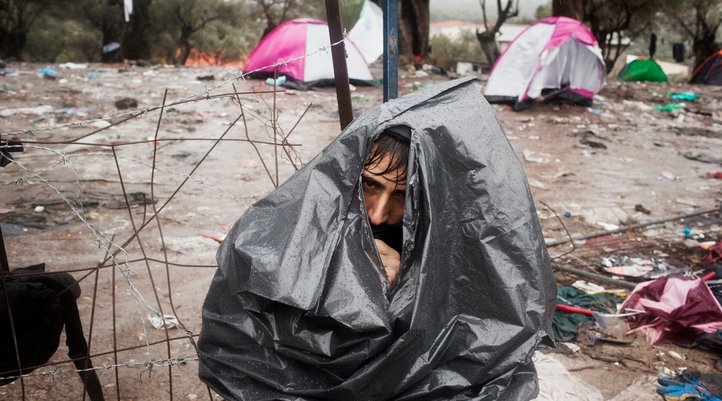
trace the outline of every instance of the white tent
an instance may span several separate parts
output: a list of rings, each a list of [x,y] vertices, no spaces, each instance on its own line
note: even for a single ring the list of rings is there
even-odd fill
[[[353,42],[368,64],[372,63],[383,54],[383,14],[381,8],[369,0],[365,0],[360,13],[359,19],[349,33],[349,39]]]
[[[518,36],[498,59],[491,72],[484,91],[485,96],[489,102],[513,102],[518,105],[529,100],[542,96],[563,98],[578,103],[591,103],[592,98],[603,86],[606,73],[604,61],[595,38],[589,29],[578,21],[564,17],[553,17],[541,20],[529,27]]]

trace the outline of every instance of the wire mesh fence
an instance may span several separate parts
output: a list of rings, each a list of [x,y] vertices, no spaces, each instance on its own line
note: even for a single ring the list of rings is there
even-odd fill
[[[4,355],[14,356],[0,374],[0,398],[5,399],[165,399],[214,399],[212,392],[197,379],[196,339],[200,331],[201,304],[216,268],[214,252],[232,223],[246,207],[282,182],[302,165],[301,139],[293,136],[312,104],[291,109],[280,107],[277,88],[251,84],[241,75],[234,75],[220,83],[184,97],[184,82],[173,82],[163,91],[143,86],[108,80],[89,94],[67,82],[62,89],[79,98],[101,102],[114,95],[118,87],[129,88],[151,107],[96,116],[90,111],[74,113],[56,110],[28,122],[24,113],[20,122],[0,129],[4,149],[20,141],[24,152],[12,154],[14,161],[0,171],[3,232],[9,260],[2,262],[11,272],[0,275],[5,300],[0,302],[10,327],[3,328]],[[56,296],[79,289],[81,294],[75,300],[87,352],[74,350],[67,322],[57,350],[48,362],[33,363],[20,343],[29,341],[27,326],[36,331],[50,330],[41,315],[32,316],[13,297],[13,285],[43,277],[60,277],[69,274],[78,287],[71,283],[56,291]],[[25,265],[45,264],[44,271],[17,270]],[[190,88],[199,82],[185,82]],[[12,324],[21,319],[24,325]]]

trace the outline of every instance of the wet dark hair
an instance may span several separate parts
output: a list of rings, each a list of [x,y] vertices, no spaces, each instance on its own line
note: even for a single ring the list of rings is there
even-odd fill
[[[397,126],[383,131],[375,141],[371,151],[364,165],[364,169],[368,171],[368,168],[378,165],[386,155],[390,155],[390,161],[387,167],[383,171],[375,173],[375,175],[384,175],[395,171],[399,172],[396,178],[397,182],[403,182],[406,178],[407,166],[409,154],[410,140],[410,128],[403,126]]]

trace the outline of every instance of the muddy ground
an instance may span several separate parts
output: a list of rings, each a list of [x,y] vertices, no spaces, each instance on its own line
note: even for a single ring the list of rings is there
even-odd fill
[[[44,262],[48,271],[69,272],[81,283],[82,295],[77,302],[106,399],[137,400],[160,399],[209,399],[209,392],[198,380],[193,340],[200,330],[200,307],[214,271],[217,240],[251,203],[259,199],[337,136],[339,127],[334,89],[272,93],[264,81],[238,81],[235,70],[91,65],[81,68],[11,63],[6,69],[16,73],[0,77],[0,136],[24,141],[25,152],[13,154],[17,162],[0,170],[0,218],[11,269]],[[606,256],[650,258],[691,273],[705,268],[700,241],[722,241],[720,222],[721,181],[708,175],[722,170],[722,89],[716,87],[609,82],[591,107],[537,103],[525,111],[513,112],[509,106],[493,106],[528,176],[554,265],[603,274],[597,267]],[[670,345],[648,346],[642,335],[623,337],[632,344],[600,342],[590,346],[583,335],[553,354],[577,377],[592,385],[604,400],[656,400],[654,379],[683,367],[714,373],[719,355],[703,350]],[[82,386],[66,357],[63,343],[49,365],[35,370],[35,374],[0,388],[0,399],[60,400],[81,398]],[[577,242],[574,249],[565,238],[686,215],[695,216]],[[351,91],[355,114],[382,102],[380,87],[358,87]],[[402,72],[400,94],[450,79],[446,76]],[[697,91],[701,98],[667,114],[655,108],[671,103],[669,92]],[[174,315],[179,321],[167,330],[154,328],[149,315]],[[567,286],[581,277],[557,271],[558,284]],[[36,72],[48,66],[60,73],[52,80]],[[121,110],[115,102],[130,97],[138,104]],[[274,137],[287,136],[288,147],[273,146]],[[239,102],[247,112],[239,119]],[[234,85],[240,96],[230,96]]]

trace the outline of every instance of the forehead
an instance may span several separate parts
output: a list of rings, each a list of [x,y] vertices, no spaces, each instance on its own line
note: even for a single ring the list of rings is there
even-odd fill
[[[384,181],[394,183],[398,186],[406,185],[406,166],[405,164],[394,166],[394,162],[393,155],[389,154],[383,154],[371,163],[366,164],[363,175],[370,178],[374,178],[379,181],[383,182]]]

